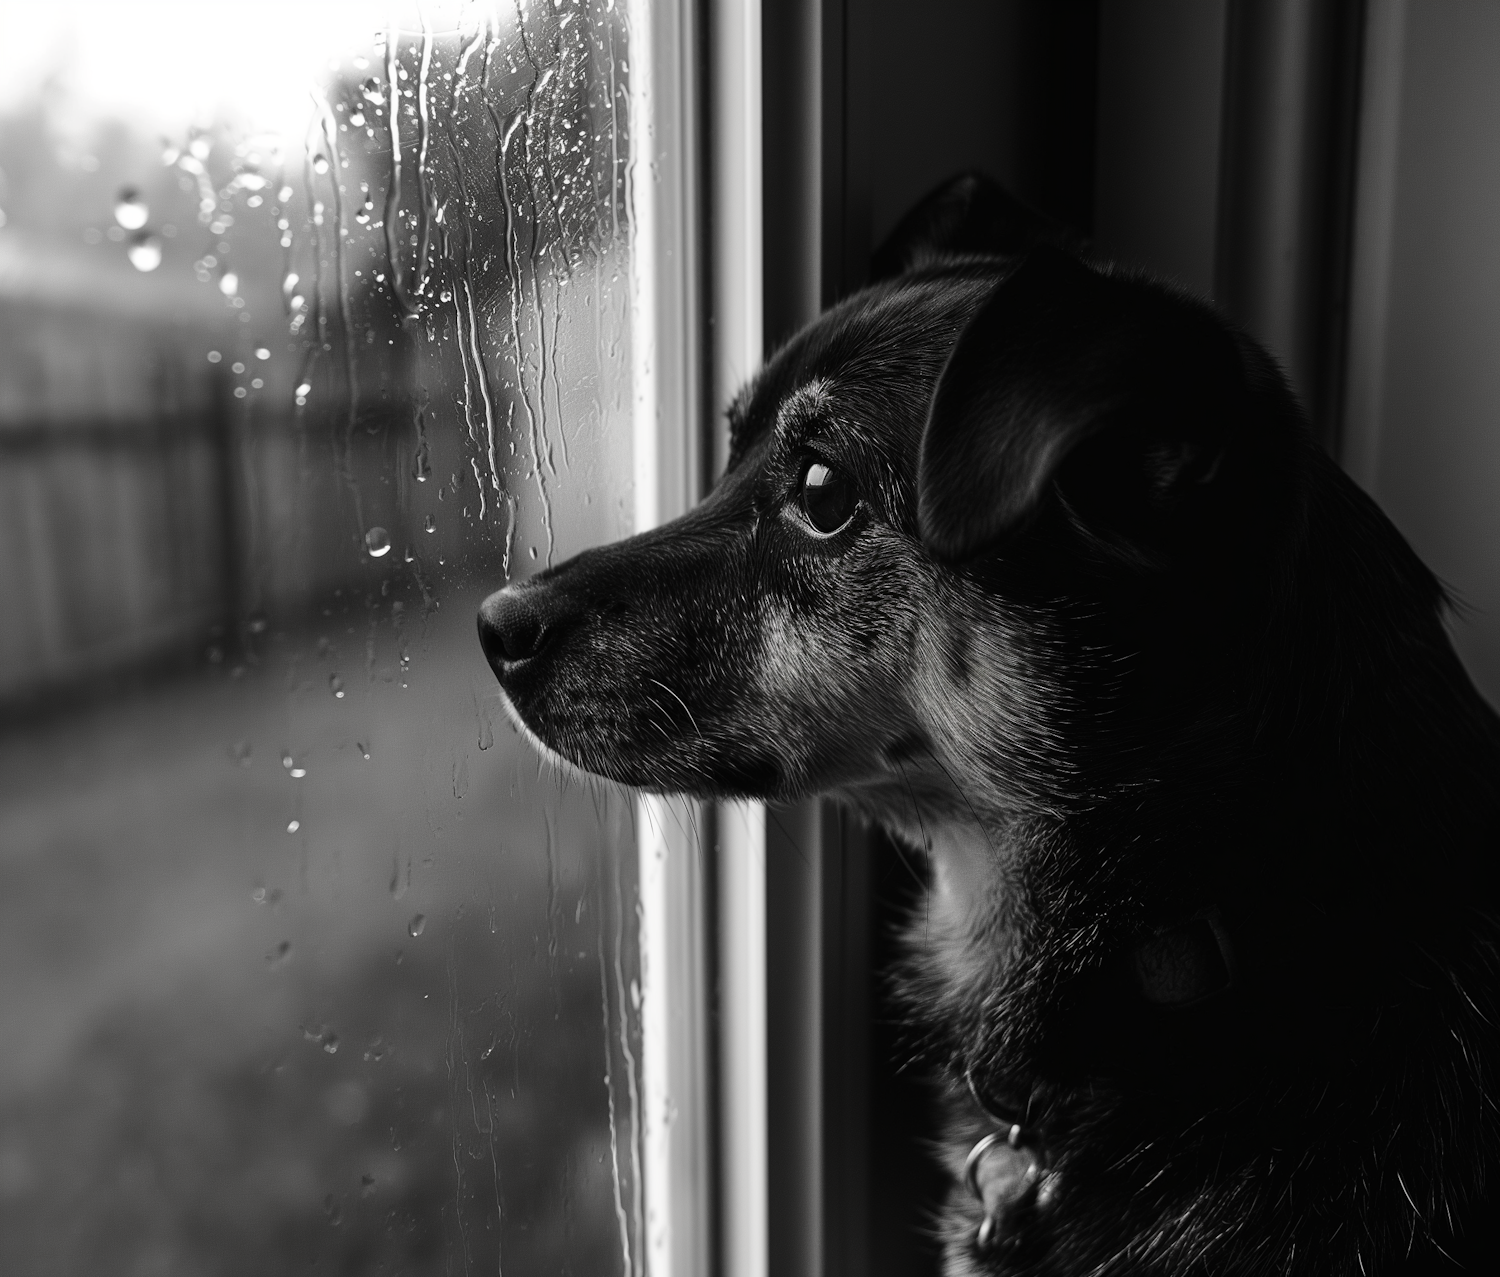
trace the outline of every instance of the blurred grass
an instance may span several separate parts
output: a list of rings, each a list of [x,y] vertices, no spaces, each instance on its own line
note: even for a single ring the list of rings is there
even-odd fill
[[[627,803],[547,777],[497,714],[493,682],[472,638],[471,601],[460,596],[425,627],[378,627],[358,605],[311,633],[269,635],[256,663],[151,686],[0,735],[0,1123],[0,1273],[40,1277],[84,1272],[149,1277],[287,1272],[605,1274],[622,1269],[612,1176],[606,1068],[619,1069],[617,1042],[606,1041],[605,1002],[632,979],[631,944],[615,970],[615,851],[629,835]]]

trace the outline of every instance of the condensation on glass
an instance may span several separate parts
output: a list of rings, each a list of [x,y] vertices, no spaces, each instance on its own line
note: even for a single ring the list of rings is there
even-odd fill
[[[637,1273],[641,1263],[639,970],[632,807],[618,794],[548,771],[508,725],[473,633],[476,603],[504,581],[631,530],[630,239],[629,22],[616,0],[385,7],[194,0],[191,5],[0,5],[0,459],[0,1271],[19,1274]]]

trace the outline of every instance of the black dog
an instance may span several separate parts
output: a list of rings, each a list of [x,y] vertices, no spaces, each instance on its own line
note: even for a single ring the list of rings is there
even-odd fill
[[[964,178],[915,209],[877,259],[887,277],[828,312],[779,351],[732,408],[732,460],[709,500],[678,522],[577,558],[485,602],[480,637],[518,720],[544,749],[596,774],[654,790],[778,799],[831,792],[932,856],[934,883],[905,988],[928,1028],[950,1113],[947,1137],[955,1183],[945,1222],[949,1273],[1393,1273],[1493,1263],[1485,1189],[1497,1169],[1497,928],[1487,870],[1500,844],[1500,721],[1472,687],[1443,628],[1443,590],[1383,514],[1317,449],[1274,361],[1202,303],[1062,251],[1066,239],[993,188]]]

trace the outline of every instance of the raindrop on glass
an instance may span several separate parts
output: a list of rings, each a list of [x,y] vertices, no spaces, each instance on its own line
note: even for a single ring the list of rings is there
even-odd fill
[[[354,111],[349,118],[349,123],[352,127],[359,128],[364,126],[365,122],[365,117],[361,111]]]
[[[269,360],[271,353],[268,348],[261,347],[256,349],[255,354],[257,359],[264,361]]]
[[[369,529],[365,535],[365,544],[369,555],[373,558],[380,558],[387,554],[391,548],[391,543],[387,531],[382,527],[375,526]]]
[[[238,278],[235,272],[226,272],[219,281],[219,288],[222,294],[229,298],[236,295],[238,287]]]
[[[301,826],[299,820],[294,819],[288,822],[287,829],[287,834],[293,834],[299,831]]]
[[[313,168],[316,173],[320,175],[328,173],[329,167],[329,162],[326,156],[319,154],[313,158]]]
[[[424,914],[418,913],[411,920],[408,927],[409,934],[414,938],[421,936],[425,929],[426,919]]]
[[[337,699],[343,699],[345,694],[342,681],[339,675],[335,673],[330,675],[329,680],[329,688],[333,695]]]
[[[125,187],[119,194],[114,212],[116,221],[125,230],[135,231],[144,227],[148,219],[148,207],[133,187]]]
[[[222,358],[222,354],[216,350],[210,350],[207,355],[207,360],[212,364],[218,364]]]
[[[127,255],[130,262],[137,270],[144,273],[154,271],[162,262],[162,243],[156,236],[145,234],[136,236],[127,250]]]
[[[360,86],[362,94],[367,101],[374,104],[379,104],[383,102],[384,96],[382,85],[377,77],[369,77]]]
[[[436,531],[436,525],[433,516],[429,514],[425,519],[424,524],[424,531],[430,534]]]

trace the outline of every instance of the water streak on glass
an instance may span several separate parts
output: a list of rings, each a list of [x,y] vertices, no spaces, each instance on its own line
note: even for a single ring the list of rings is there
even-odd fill
[[[641,1032],[634,805],[609,788],[559,779],[510,728],[471,629],[477,601],[504,582],[631,530],[629,30],[612,0],[328,6],[265,0],[252,24],[231,0],[201,0],[188,31],[168,7],[0,4],[14,53],[0,48],[0,584],[15,603],[0,620],[0,944],[0,1273],[177,1272],[643,1273]]]

